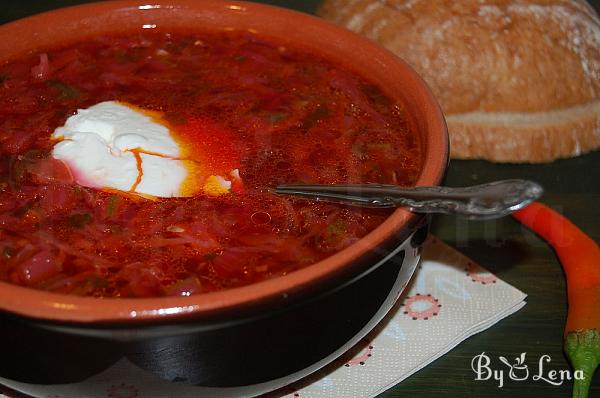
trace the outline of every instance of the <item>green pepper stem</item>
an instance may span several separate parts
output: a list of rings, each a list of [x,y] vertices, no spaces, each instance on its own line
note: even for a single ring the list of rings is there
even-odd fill
[[[600,332],[596,329],[576,331],[567,333],[564,340],[564,349],[575,371],[581,371],[584,377],[578,377],[575,373],[573,391],[573,398],[587,398],[594,373],[600,362]]]

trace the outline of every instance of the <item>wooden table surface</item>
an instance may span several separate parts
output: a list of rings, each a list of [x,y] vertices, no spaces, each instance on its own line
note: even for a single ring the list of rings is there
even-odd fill
[[[475,375],[471,369],[471,359],[484,351],[497,362],[498,355],[513,358],[526,351],[529,369],[537,374],[539,357],[549,354],[551,361],[544,369],[569,369],[561,348],[563,327],[567,309],[565,283],[560,266],[554,253],[539,239],[510,218],[485,222],[469,222],[441,216],[434,220],[432,228],[433,232],[511,284],[528,294],[527,304],[522,310],[482,333],[472,337],[444,356],[398,385],[382,394],[380,398],[449,396],[456,397],[527,397],[543,394],[545,398],[570,396],[571,382],[567,381],[561,386],[554,386],[539,380],[515,381],[507,380],[501,389],[495,381],[474,381]],[[563,213],[597,241],[600,241],[600,151],[576,158],[543,165],[505,165],[479,161],[452,161],[446,181],[447,185],[458,186],[508,178],[527,178],[540,182],[547,191],[542,201]],[[0,11],[0,24],[49,9],[85,2],[80,0],[30,0],[3,2]],[[263,2],[297,9],[306,12],[313,12],[319,0],[272,0]],[[600,371],[594,378],[591,397],[600,397]],[[600,0],[591,1],[596,9],[600,9]]]

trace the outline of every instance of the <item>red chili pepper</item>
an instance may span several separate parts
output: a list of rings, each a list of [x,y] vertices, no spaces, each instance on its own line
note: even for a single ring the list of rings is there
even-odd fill
[[[573,397],[580,398],[587,397],[594,372],[600,363],[600,248],[598,244],[571,222],[557,212],[542,204],[535,202],[529,206],[514,213],[514,217],[542,237],[552,246],[560,260],[567,280],[568,300],[569,306],[564,335],[564,349],[575,370],[583,371],[583,378],[574,380]]]

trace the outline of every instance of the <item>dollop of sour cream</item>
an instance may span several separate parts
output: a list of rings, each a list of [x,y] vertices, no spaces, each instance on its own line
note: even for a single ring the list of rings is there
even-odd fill
[[[168,126],[160,122],[159,113],[145,110],[129,104],[113,101],[106,101],[78,111],[75,115],[68,118],[64,126],[58,127],[51,136],[58,141],[52,150],[53,157],[64,161],[70,168],[78,184],[89,187],[115,190],[153,197],[172,197],[191,196],[202,191],[210,195],[218,195],[230,193],[233,179],[239,179],[239,173],[237,169],[231,171],[228,176],[215,175],[197,176],[194,171],[203,168],[194,161],[181,159],[181,151]],[[203,179],[204,183],[198,183],[197,179]]]

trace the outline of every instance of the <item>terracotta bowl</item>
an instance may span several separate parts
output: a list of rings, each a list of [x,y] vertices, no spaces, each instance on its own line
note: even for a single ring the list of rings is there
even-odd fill
[[[111,351],[101,344],[119,341],[115,356],[126,355],[122,344],[137,344],[138,353],[164,344],[165,338],[175,339],[184,336],[197,347],[220,337],[236,340],[235,336],[248,336],[252,333],[238,328],[253,328],[258,340],[267,326],[277,335],[277,328],[293,334],[286,325],[316,322],[315,310],[322,319],[354,325],[344,334],[331,325],[331,335],[342,335],[344,345],[364,335],[391,306],[407,283],[418,260],[418,248],[425,237],[426,219],[399,208],[381,225],[354,245],[320,262],[280,278],[226,291],[195,296],[141,299],[96,299],[54,294],[0,283],[0,309],[3,319],[15,328],[12,333],[31,333],[32,340],[42,330],[46,339],[56,338],[55,346],[79,344],[83,347],[94,338],[95,354],[102,356]],[[387,95],[405,104],[412,127],[421,137],[425,158],[418,185],[438,185],[444,176],[448,154],[447,133],[442,113],[426,85],[406,63],[366,39],[314,17],[292,11],[251,3],[214,1],[159,0],[155,1],[114,1],[84,5],[49,12],[0,26],[0,61],[6,61],[39,49],[82,40],[93,35],[135,32],[150,28],[160,31],[190,31],[198,28],[216,30],[232,29],[247,30],[317,53],[369,79],[383,89]],[[240,385],[264,382],[297,371],[307,364],[322,361],[339,351],[341,342],[337,340],[295,367],[279,367],[278,371],[230,381],[217,377],[184,377],[187,381],[209,385]],[[91,375],[78,369],[64,372],[63,376],[34,382],[65,382]],[[348,295],[361,296],[361,289],[375,290],[364,297],[339,302]],[[0,368],[0,376],[14,378],[18,372]],[[214,361],[225,358],[225,354],[206,355],[206,349],[201,356]],[[302,339],[304,346],[319,338],[308,333]],[[226,365],[229,374],[235,373],[235,366]],[[106,364],[116,359],[107,356]]]

